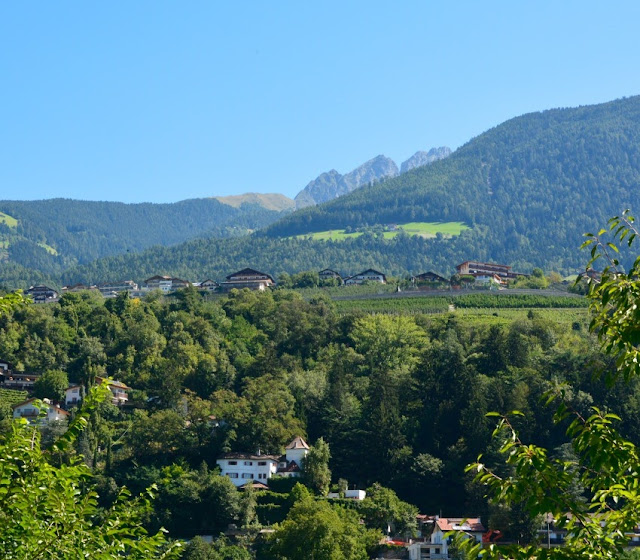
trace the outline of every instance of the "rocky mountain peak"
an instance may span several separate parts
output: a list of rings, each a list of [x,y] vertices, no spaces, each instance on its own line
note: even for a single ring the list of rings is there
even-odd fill
[[[450,148],[446,147],[440,147],[438,148],[433,148],[428,151],[419,151],[417,152],[407,160],[401,164],[401,168],[400,173],[405,173],[415,168],[430,164],[438,160],[448,157],[452,152]]]

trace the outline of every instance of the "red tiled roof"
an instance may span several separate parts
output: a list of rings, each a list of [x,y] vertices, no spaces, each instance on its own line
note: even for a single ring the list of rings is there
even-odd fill
[[[484,532],[486,531],[480,520],[480,518],[440,518],[436,520],[437,526],[443,531],[457,531]]]

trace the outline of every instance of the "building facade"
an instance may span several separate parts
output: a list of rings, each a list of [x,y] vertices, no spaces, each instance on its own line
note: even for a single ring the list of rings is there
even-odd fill
[[[273,476],[294,477],[301,477],[304,460],[310,448],[302,437],[297,437],[286,447],[284,455],[264,455],[260,453],[227,453],[221,456],[216,462],[220,466],[222,476],[227,476],[237,487],[242,486],[248,482],[253,480],[264,483]]]
[[[263,291],[270,287],[275,285],[275,281],[271,275],[250,268],[246,268],[225,277],[227,279],[220,284],[220,291],[227,292],[233,289],[240,289],[247,288],[253,290]]]
[[[350,277],[345,280],[345,285],[355,285],[362,284],[365,282],[375,282],[383,284],[386,284],[386,276],[382,273],[373,269],[368,269],[360,273]]]

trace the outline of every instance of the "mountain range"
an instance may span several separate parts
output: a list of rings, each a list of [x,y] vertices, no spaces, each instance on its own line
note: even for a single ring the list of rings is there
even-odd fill
[[[382,180],[372,180],[374,173],[325,173],[310,184],[324,186],[334,194],[344,177],[365,179],[366,184],[333,200],[282,214],[263,215],[230,238],[228,229],[240,215],[222,222],[226,238],[213,233],[209,224],[187,241],[171,247],[154,247],[91,260],[47,268],[34,260],[3,267],[0,280],[8,285],[22,285],[47,273],[55,284],[127,278],[142,279],[153,274],[174,274],[192,279],[219,278],[246,265],[274,274],[329,267],[350,273],[370,266],[391,274],[419,273],[430,269],[444,275],[452,274],[455,264],[470,259],[502,262],[524,272],[535,266],[562,272],[577,271],[588,258],[578,250],[584,232],[599,230],[609,218],[627,208],[640,208],[640,96],[595,105],[530,113],[507,121],[473,139],[447,157],[419,167],[410,168],[424,156],[416,156],[401,166],[402,173],[383,156],[365,164],[369,170],[387,173]],[[0,225],[0,233],[32,228],[39,231],[52,226],[23,219],[20,208],[0,202],[0,212],[19,218],[21,225]],[[413,223],[437,225],[464,224],[459,235],[409,235]],[[108,223],[127,239],[132,234],[129,215],[122,209],[122,224],[112,217]],[[64,228],[74,238],[91,237],[90,229],[68,230],[72,217],[67,217]],[[326,241],[315,238],[336,231],[360,232],[341,236],[340,241]],[[172,221],[156,225],[175,237]],[[382,232],[390,223],[401,230],[397,235]],[[234,207],[217,199],[208,201],[219,205],[233,212]],[[47,236],[40,244],[51,245]]]
[[[430,164],[437,160],[446,158],[452,153],[449,147],[432,148],[429,152],[419,151],[401,165],[400,171],[393,160],[383,155],[378,156],[366,162],[350,172],[342,175],[334,169],[322,174],[308,184],[295,198],[296,209],[323,203],[347,194],[365,185],[375,183],[382,180],[395,177],[412,169]]]

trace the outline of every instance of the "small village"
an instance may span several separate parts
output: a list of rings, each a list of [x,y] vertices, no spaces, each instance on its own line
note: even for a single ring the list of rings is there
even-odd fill
[[[273,275],[250,268],[245,268],[227,276],[223,281],[208,279],[197,282],[193,282],[171,276],[157,275],[148,278],[139,284],[132,280],[105,283],[94,285],[78,284],[63,286],[61,293],[45,285],[30,286],[24,293],[32,298],[34,303],[55,303],[62,294],[89,290],[98,293],[107,298],[116,297],[119,293],[126,292],[132,297],[143,297],[157,289],[165,295],[188,287],[193,287],[205,293],[227,293],[234,289],[245,289],[261,291],[278,286]],[[414,289],[459,289],[472,283],[476,286],[503,288],[507,286],[508,281],[527,276],[526,274],[513,272],[511,267],[507,265],[474,261],[466,261],[456,266],[456,274],[450,279],[431,271],[409,277],[411,285]],[[355,286],[367,283],[387,284],[387,274],[371,268],[353,275],[345,275],[328,267],[318,272],[318,276],[321,281],[331,281],[340,286]]]

